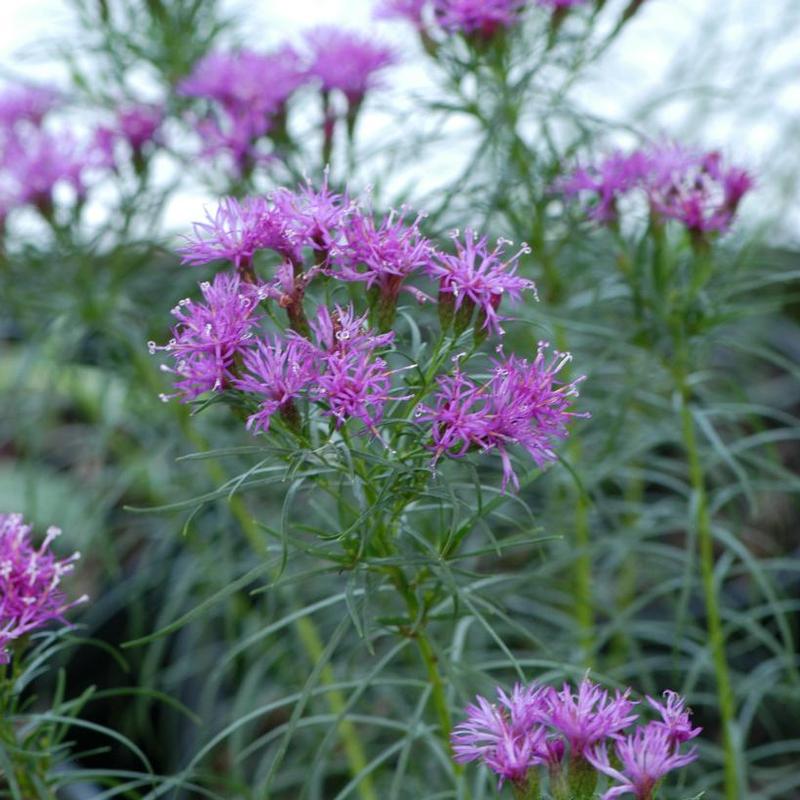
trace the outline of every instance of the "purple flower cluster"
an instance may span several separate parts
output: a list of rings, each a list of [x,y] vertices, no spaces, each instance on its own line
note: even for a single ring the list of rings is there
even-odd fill
[[[0,664],[8,663],[10,658],[9,645],[32,631],[42,627],[52,620],[64,621],[64,614],[72,607],[87,600],[86,595],[72,602],[68,602],[60,588],[62,577],[72,571],[80,554],[76,553],[66,559],[58,560],[49,550],[51,543],[60,533],[59,528],[51,527],[39,548],[35,549],[30,540],[31,526],[25,524],[21,514],[0,514]]]
[[[571,360],[569,354],[555,353],[548,363],[545,356],[546,343],[540,343],[536,357],[532,362],[513,356],[495,361],[489,379],[478,384],[456,368],[454,374],[440,377],[433,407],[421,406],[417,411],[420,421],[431,421],[433,445],[436,460],[445,454],[453,458],[461,458],[474,449],[484,452],[497,450],[503,465],[503,491],[509,482],[519,489],[519,482],[512,466],[508,446],[515,444],[524,447],[539,467],[557,458],[551,446],[555,440],[566,438],[569,418],[581,415],[569,410],[571,398],[578,396],[577,384],[581,379],[563,384],[557,384],[557,373]]]
[[[171,340],[162,347],[150,342],[150,352],[165,351],[175,362],[161,368],[175,376],[173,396],[189,402],[205,392],[243,392],[251,430],[268,431],[277,414],[295,433],[304,429],[302,411],[315,409],[338,428],[353,418],[376,436],[387,403],[412,397],[393,382],[394,370],[387,361],[396,336],[392,329],[400,293],[406,291],[420,302],[434,301],[418,284],[427,278],[437,285],[442,339],[454,347],[474,319],[473,337],[479,345],[489,333],[502,335],[500,308],[503,298],[519,302],[524,291],[536,292],[533,283],[515,274],[526,246],[513,255],[505,255],[508,242],[501,240],[493,247],[469,229],[463,238],[455,234],[454,252],[441,252],[420,230],[424,215],[413,215],[406,209],[375,217],[369,205],[331,190],[326,181],[318,191],[307,183],[294,192],[282,187],[267,197],[226,198],[198,224],[180,251],[186,264],[197,265],[223,260],[234,268],[201,285],[203,301],[182,300],[173,311],[176,321]],[[498,451],[503,465],[503,487],[520,486],[511,464],[510,447],[520,444],[540,466],[556,458],[552,445],[567,434],[571,402],[577,394],[577,380],[560,384],[557,376],[571,357],[557,353],[548,360],[542,343],[533,361],[513,357],[496,360],[489,379],[478,382],[464,373],[459,362],[430,389],[433,378],[407,414],[430,424],[428,444],[436,461],[446,455],[457,459],[472,451]],[[262,335],[263,308],[286,312],[289,329],[279,334]],[[312,285],[325,288],[326,302],[317,305],[310,321],[306,315],[307,293]],[[347,292],[355,302],[334,306],[330,300],[338,292]],[[431,392],[430,405],[425,405],[425,392]]]
[[[426,23],[429,19],[448,34],[456,33],[485,40],[492,39],[498,32],[512,28],[518,25],[525,10],[535,4],[554,10],[564,10],[571,7],[585,4],[590,0],[384,0],[376,6],[375,17],[386,19],[405,19],[421,31],[426,31]]]
[[[668,144],[634,151],[628,155],[616,151],[596,165],[579,168],[557,185],[566,196],[584,195],[590,199],[589,216],[600,222],[614,224],[618,219],[618,201],[634,192],[642,193],[648,203],[653,218],[659,221],[676,220],[694,234],[721,233],[729,229],[742,198],[753,187],[753,180],[747,172],[739,167],[726,165],[718,152],[699,153],[674,144]]]
[[[676,692],[665,692],[666,704],[647,697],[649,704],[658,712],[660,719],[647,722],[626,735],[625,730],[639,720],[628,690],[612,694],[585,677],[576,690],[566,683],[560,692],[543,685],[515,686],[510,696],[499,688],[497,705],[478,695],[476,704],[466,707],[467,719],[452,730],[451,739],[454,758],[459,763],[481,761],[498,775],[500,785],[507,781],[522,789],[540,778],[536,768],[545,766],[553,790],[562,794],[564,786],[575,785],[575,776],[593,769],[617,781],[602,796],[606,800],[628,793],[641,800],[652,800],[654,787],[668,772],[692,762],[696,758],[694,750],[681,754],[680,746],[700,734],[701,729],[691,727],[691,713]],[[608,753],[609,742],[615,746],[616,758],[613,766]],[[593,786],[597,779],[596,775],[590,779]]]
[[[98,139],[82,141],[69,132],[51,130],[45,127],[48,115],[58,105],[59,95],[55,90],[35,87],[13,87],[0,94],[0,228],[10,209],[31,204],[48,217],[52,212],[54,205],[54,194],[59,187],[69,187],[78,199],[85,195],[87,175],[108,166],[108,160]]]
[[[331,91],[341,91],[347,100],[351,114],[355,114],[366,93],[377,85],[377,74],[395,61],[393,52],[372,40],[338,28],[318,28],[308,32],[306,39],[308,53],[302,54],[288,44],[269,54],[247,50],[229,52],[213,51],[200,60],[189,75],[178,84],[178,91],[185,96],[204,100],[208,105],[206,112],[190,117],[203,144],[203,153],[208,156],[229,155],[239,171],[272,157],[265,147],[267,139],[277,144],[287,136],[286,126],[289,100],[300,87],[311,82],[317,82],[326,99],[326,125],[335,125],[327,98]]]

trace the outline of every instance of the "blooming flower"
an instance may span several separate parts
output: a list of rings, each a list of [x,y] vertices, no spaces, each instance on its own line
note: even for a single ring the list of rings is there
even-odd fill
[[[235,266],[245,271],[249,270],[255,252],[261,249],[271,249],[292,260],[299,258],[295,237],[282,214],[261,197],[250,197],[240,201],[231,197],[222,199],[213,215],[206,210],[206,222],[197,222],[193,225],[194,237],[185,237],[187,244],[178,251],[183,255],[182,263],[193,265],[203,264],[219,259],[227,259]]]
[[[164,113],[162,108],[156,106],[142,105],[135,105],[120,109],[117,115],[117,126],[119,133],[129,144],[134,152],[140,152],[147,143],[155,139],[158,130],[163,121]]]
[[[214,51],[203,57],[194,67],[191,74],[179,83],[178,91],[187,96],[209,99],[218,102],[228,113],[237,115],[244,111],[251,111],[265,117],[280,113],[289,97],[307,78],[298,53],[288,45],[273,53],[259,53],[249,50],[234,52]]]
[[[427,268],[431,277],[439,281],[440,289],[440,298],[450,296],[454,299],[456,312],[466,303],[468,310],[477,307],[483,320],[483,328],[502,334],[501,318],[496,311],[505,295],[516,302],[520,299],[522,290],[535,290],[534,282],[516,275],[519,258],[531,250],[524,244],[516,254],[506,259],[504,253],[507,241],[499,240],[493,250],[489,250],[486,237],[478,239],[474,231],[467,229],[462,243],[456,232],[453,236],[457,254],[436,253],[435,258],[430,261]]]
[[[703,731],[700,727],[692,728],[691,721],[691,711],[685,708],[685,701],[680,695],[673,691],[668,690],[664,692],[665,702],[661,703],[651,697],[647,696],[647,702],[661,715],[661,721],[651,723],[655,726],[661,726],[667,731],[670,741],[673,745],[684,743],[698,736]]]
[[[548,722],[565,736],[569,744],[572,756],[586,756],[588,748],[606,738],[617,734],[636,720],[638,715],[632,713],[635,703],[628,699],[630,689],[621,694],[617,692],[613,698],[609,697],[609,692],[585,677],[580,684],[576,695],[569,685],[565,684],[560,692],[555,692],[549,697]]]
[[[631,735],[617,738],[615,744],[616,755],[621,765],[621,769],[614,768],[610,762],[606,745],[602,744],[590,749],[585,752],[586,759],[598,770],[619,782],[603,794],[602,800],[611,800],[625,794],[633,794],[639,800],[652,800],[655,786],[667,773],[690,763],[697,758],[694,750],[684,754],[680,754],[671,740],[669,732],[664,726],[657,723],[651,723],[645,726],[637,728]]]
[[[457,725],[451,733],[451,741],[455,760],[459,763],[481,760],[499,776],[500,787],[506,779],[514,783],[522,783],[526,778],[530,769],[547,761],[546,729],[541,725],[546,709],[545,698],[553,690],[536,685],[526,687],[516,684],[510,696],[498,688],[498,704],[491,703],[479,694],[476,698],[477,704],[467,706],[467,720]]]
[[[332,315],[327,306],[322,305],[318,309],[316,318],[310,325],[317,343],[316,352],[323,357],[329,353],[372,352],[376,349],[388,345],[394,338],[394,333],[390,332],[378,335],[368,327],[367,315],[357,316],[352,305],[346,307],[336,306]]]
[[[318,191],[308,182],[295,192],[281,187],[273,193],[273,203],[285,220],[299,242],[321,252],[325,261],[329,252],[339,239],[340,228],[354,207],[346,196],[331,191],[328,186],[327,172],[322,186]]]
[[[9,663],[8,645],[28,633],[42,627],[52,620],[64,621],[64,614],[75,605],[86,601],[89,597],[83,596],[72,602],[68,602],[60,588],[62,577],[74,569],[74,565],[81,555],[77,552],[62,560],[56,559],[49,549],[52,542],[61,532],[58,528],[50,527],[43,542],[36,550],[30,540],[31,526],[25,524],[21,514],[0,514],[0,664]]]
[[[57,105],[61,96],[57,90],[48,87],[17,85],[5,88],[0,95],[0,128],[12,129],[23,121],[38,127],[48,112]]]
[[[503,468],[503,492],[510,481],[518,489],[519,482],[513,469],[507,447],[516,443],[525,448],[539,467],[556,458],[552,446],[553,440],[567,436],[566,424],[576,413],[569,410],[571,398],[578,396],[577,381],[556,386],[556,375],[570,359],[569,354],[555,353],[550,362],[545,361],[546,343],[540,343],[534,362],[513,356],[495,363],[491,378],[479,386],[457,369],[453,375],[440,377],[435,407],[421,406],[416,412],[420,420],[432,422],[433,447],[436,460],[444,454],[454,458],[464,457],[473,447],[485,452],[496,449],[501,457]]]
[[[652,150],[649,154],[650,168],[646,176],[645,189],[654,213],[661,218],[679,220],[692,232],[703,233],[711,231],[724,232],[729,228],[742,197],[753,185],[752,179],[745,171],[735,167],[725,167],[718,152],[696,153],[677,145],[663,145]]]
[[[88,144],[83,143],[67,132],[56,134],[40,129],[34,129],[21,136],[12,136],[0,149],[0,164],[14,205],[34,204],[44,212],[52,207],[54,190],[59,185],[71,187],[80,198],[85,192],[85,180],[89,171],[105,165],[105,159],[93,140]]]
[[[374,14],[375,18],[380,19],[389,19],[396,18],[405,19],[413,24],[416,28],[421,28],[423,24],[423,13],[428,4],[428,0],[383,0],[376,8]]]
[[[403,282],[411,273],[430,264],[433,249],[429,241],[420,235],[419,226],[422,214],[410,225],[405,224],[403,211],[399,216],[392,210],[378,226],[371,215],[356,212],[349,218],[343,230],[345,242],[335,250],[332,259],[339,267],[336,273],[337,277],[349,281],[364,281],[368,288],[376,288],[380,297],[381,315],[381,326],[385,328],[391,323],[398,296]]]
[[[316,365],[308,356],[308,350],[301,340],[293,338],[287,341],[275,336],[272,340],[266,339],[257,340],[256,347],[246,351],[242,358],[244,373],[235,380],[235,386],[242,391],[254,393],[262,398],[259,410],[249,417],[247,424],[248,429],[268,430],[271,418],[275,413],[281,412],[293,419],[296,413],[293,403],[317,376]]]
[[[158,347],[153,341],[148,344],[150,352],[165,351],[177,360],[174,368],[163,366],[163,370],[174,374],[177,378],[175,383],[176,395],[188,402],[206,391],[219,391],[229,385],[231,377],[230,369],[237,355],[243,353],[253,337],[252,330],[259,320],[258,307],[264,291],[241,281],[237,274],[218,273],[212,283],[202,282],[200,286],[205,302],[196,302],[190,299],[181,300],[172,311],[178,322],[173,329],[173,337],[166,346]]]
[[[334,27],[319,27],[309,31],[306,36],[311,52],[312,58],[308,73],[320,80],[324,93],[335,89],[343,92],[352,108],[359,105],[367,91],[377,86],[377,72],[396,62],[396,57],[390,49],[377,43],[371,38]]]
[[[525,0],[433,0],[434,15],[439,25],[447,31],[468,34],[478,34],[489,39],[500,29],[513,27],[519,20],[520,14],[525,5]]]
[[[558,182],[557,187],[569,197],[588,193],[592,202],[589,213],[590,218],[602,223],[614,222],[617,218],[617,202],[623,195],[638,185],[649,169],[649,160],[641,150],[626,155],[618,151],[608,156],[595,166],[577,169],[569,176]]]

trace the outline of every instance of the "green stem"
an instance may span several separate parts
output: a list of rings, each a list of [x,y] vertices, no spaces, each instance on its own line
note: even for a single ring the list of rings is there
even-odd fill
[[[735,706],[725,649],[725,639],[714,577],[714,551],[712,525],[704,475],[700,457],[690,405],[690,393],[685,374],[681,373],[677,376],[681,403],[680,409],[683,439],[688,458],[691,484],[696,504],[694,523],[697,531],[702,580],[706,612],[706,623],[716,680],[717,696],[723,731],[724,774],[725,800],[736,800],[741,797],[737,767],[738,757],[733,731],[735,716]]]
[[[363,774],[368,765],[367,757],[356,728],[350,720],[342,718],[338,726],[338,730],[344,749],[350,773],[353,778],[363,775],[357,788],[360,800],[378,800],[371,774]],[[232,512],[254,552],[262,557],[266,550],[257,526],[252,519],[242,499],[235,495],[230,498],[229,504]],[[311,663],[316,664],[323,655],[324,647],[317,627],[309,617],[301,617],[295,621],[298,637]],[[341,690],[329,688],[335,684],[335,675],[329,663],[320,672],[320,683],[329,689],[325,694],[330,711],[337,716],[344,715],[347,705],[346,700]],[[201,449],[208,450],[208,444],[198,432],[188,423],[188,417],[182,417],[184,432],[193,443]],[[215,459],[205,460],[211,479],[220,484],[225,480],[224,470]]]

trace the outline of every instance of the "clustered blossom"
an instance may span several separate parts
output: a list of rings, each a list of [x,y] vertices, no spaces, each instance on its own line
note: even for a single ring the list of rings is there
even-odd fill
[[[348,124],[352,126],[366,92],[379,85],[378,73],[397,60],[390,49],[358,34],[334,27],[321,27],[310,30],[306,36],[306,53],[286,45],[273,52],[263,53],[245,49],[234,52],[213,51],[198,61],[190,74],[179,83],[178,90],[183,95],[205,101],[206,109],[191,113],[189,119],[202,142],[204,156],[229,155],[237,171],[244,172],[258,163],[270,161],[274,156],[274,148],[285,144],[288,136],[287,119],[289,100],[300,87],[309,83],[316,83],[323,94],[325,109],[324,129],[326,148],[331,144],[337,117],[330,102],[330,92],[343,92],[348,104]],[[269,140],[274,147],[270,150],[266,145]]]
[[[45,127],[49,113],[56,107],[60,96],[55,90],[45,88],[13,87],[0,93],[0,227],[9,210],[31,204],[48,217],[54,208],[55,194],[59,187],[68,187],[79,200],[85,195],[87,178],[91,173],[109,166],[107,155],[97,139],[82,140],[67,131],[53,131]]]
[[[239,276],[219,273],[212,283],[203,282],[200,286],[205,302],[196,302],[190,299],[181,300],[171,312],[178,322],[173,329],[173,337],[163,348],[150,341],[149,348],[151,354],[163,349],[177,361],[174,367],[163,366],[164,370],[176,376],[175,388],[179,397],[190,400],[205,392],[221,390],[230,384],[231,368],[237,356],[243,353],[253,336],[253,328],[260,320],[258,309],[262,294],[258,288],[240,281]]]
[[[586,677],[575,691],[568,683],[561,691],[535,683],[529,686],[516,685],[510,695],[497,688],[498,702],[492,703],[480,695],[466,710],[467,719],[456,726],[450,734],[454,759],[460,763],[481,761],[498,776],[500,787],[506,780],[522,789],[538,778],[537,767],[546,766],[552,784],[560,790],[571,777],[592,767],[616,781],[603,795],[603,800],[610,800],[626,793],[634,794],[639,800],[652,800],[654,787],[668,772],[691,763],[696,757],[694,751],[679,753],[680,744],[687,739],[675,740],[662,720],[648,722],[628,734],[622,733],[639,720],[629,690],[612,696]],[[657,702],[647,698],[663,715],[672,718],[674,712],[689,726],[689,714],[682,699],[672,691],[665,694],[672,710],[667,714]],[[611,765],[607,749],[608,742],[614,742],[620,769]],[[702,729],[696,728],[689,739],[699,734]]]
[[[618,219],[618,201],[634,193],[641,193],[647,201],[653,218],[661,222],[672,219],[682,223],[692,234],[722,233],[729,229],[742,198],[752,188],[753,180],[747,172],[739,167],[726,165],[719,152],[700,153],[675,144],[667,144],[634,151],[628,155],[616,151],[595,166],[579,168],[557,185],[566,196],[584,195],[590,199],[589,215],[601,223],[614,224]]]
[[[457,33],[486,40],[493,38],[498,32],[518,26],[525,10],[534,4],[557,11],[563,11],[572,7],[586,4],[590,0],[382,0],[375,9],[375,16],[380,19],[403,19],[409,22],[421,32],[427,32],[426,23],[428,18],[449,35]]]
[[[442,252],[420,232],[424,214],[414,215],[405,208],[376,217],[367,203],[330,190],[326,180],[318,191],[307,183],[295,191],[282,187],[266,197],[224,198],[195,228],[180,251],[186,264],[199,265],[225,260],[234,268],[201,285],[203,301],[182,300],[172,312],[177,320],[171,340],[161,348],[152,341],[149,350],[168,353],[175,363],[161,368],[175,376],[175,394],[163,396],[190,402],[206,392],[237,391],[249,414],[248,428],[268,432],[277,416],[297,434],[304,430],[310,414],[330,418],[337,429],[355,419],[378,439],[387,404],[412,398],[394,379],[400,370],[390,364],[395,335],[392,326],[401,291],[423,303],[433,300],[418,284],[431,279],[437,284],[442,337],[454,346],[475,316],[474,339],[479,345],[490,332],[502,336],[500,307],[504,297],[514,302],[535,285],[515,273],[527,245],[511,256],[504,254],[509,243],[500,239],[494,247],[469,229],[463,239],[455,234],[454,254]],[[461,458],[473,451],[496,451],[502,459],[503,487],[520,485],[511,463],[511,447],[517,445],[528,451],[539,467],[555,459],[554,444],[567,435],[567,423],[578,414],[570,409],[580,379],[559,384],[558,374],[571,358],[558,352],[548,359],[542,342],[533,361],[513,356],[493,361],[490,378],[479,382],[464,373],[459,362],[439,376],[429,399],[423,393],[403,413],[431,424],[427,442],[435,462],[444,457]],[[262,335],[263,309],[286,314],[287,330],[279,335]],[[309,319],[305,313],[311,284],[325,288],[326,302],[318,303]],[[344,291],[364,303],[333,304],[333,297]]]
[[[70,608],[89,599],[85,596],[69,603],[60,587],[62,577],[72,571],[79,556],[78,552],[60,561],[50,551],[50,545],[61,532],[58,528],[50,527],[41,545],[36,550],[30,541],[31,526],[25,524],[21,514],[0,514],[0,665],[10,660],[9,645],[27,634],[44,626],[54,620],[65,622],[64,615]]]
[[[496,450],[501,458],[503,470],[503,491],[509,482],[518,488],[519,482],[512,466],[508,447],[514,444],[523,446],[539,467],[557,458],[552,448],[554,440],[566,438],[569,418],[580,415],[570,410],[571,399],[578,396],[577,384],[581,379],[558,385],[556,375],[570,360],[569,354],[556,353],[548,363],[545,355],[546,343],[540,343],[536,357],[532,362],[513,356],[495,361],[490,377],[484,383],[476,383],[457,368],[452,375],[439,377],[433,407],[421,406],[417,411],[418,419],[432,423],[432,448],[437,459],[444,455],[454,458],[464,457],[472,450],[483,452]]]
[[[483,328],[502,335],[501,320],[497,310],[504,296],[514,301],[520,300],[522,291],[527,290],[536,291],[533,282],[516,275],[519,260],[522,255],[531,252],[527,245],[523,245],[517,253],[509,258],[504,257],[505,246],[511,243],[499,239],[494,249],[490,250],[486,237],[478,238],[474,231],[469,229],[465,232],[463,244],[455,231],[453,238],[456,249],[456,254],[437,253],[429,263],[428,270],[430,276],[439,282],[439,294],[442,301],[450,295],[453,299],[455,313],[465,306],[470,316],[473,309],[477,307]]]

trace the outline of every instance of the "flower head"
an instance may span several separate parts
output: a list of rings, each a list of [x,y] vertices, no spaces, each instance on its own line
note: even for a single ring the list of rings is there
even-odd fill
[[[243,358],[244,374],[235,380],[235,386],[242,391],[256,394],[261,398],[259,410],[248,418],[247,428],[268,431],[271,418],[277,412],[294,413],[293,401],[317,378],[316,364],[308,356],[308,344],[297,338],[284,340],[275,335],[272,340],[266,339],[257,340],[256,347],[245,351]]]
[[[685,707],[685,700],[676,692],[668,690],[664,692],[665,703],[662,703],[649,696],[646,698],[648,702],[661,716],[661,721],[652,723],[656,726],[661,726],[666,730],[673,745],[684,743],[698,736],[702,731],[702,727],[692,728],[691,719],[691,711]]]
[[[455,760],[459,763],[481,760],[500,777],[500,786],[506,780],[516,783],[522,783],[532,767],[547,762],[546,730],[541,724],[545,710],[544,699],[551,690],[547,687],[533,686],[527,687],[517,684],[510,695],[497,689],[499,704],[491,703],[479,694],[476,698],[476,704],[466,707],[467,720],[457,725],[451,733],[451,741]]]
[[[158,347],[153,341],[148,344],[151,353],[161,350],[171,355],[177,361],[174,367],[162,366],[163,370],[174,374],[176,394],[186,402],[207,391],[219,391],[229,385],[232,376],[230,370],[237,355],[244,353],[252,341],[253,329],[260,319],[258,308],[263,290],[241,281],[237,274],[218,273],[212,283],[202,282],[200,286],[205,302],[196,302],[190,299],[181,300],[171,312],[178,322],[173,329],[173,337],[166,346]]]
[[[474,231],[468,229],[465,233],[463,242],[458,238],[457,231],[453,236],[456,248],[456,254],[437,253],[428,266],[428,273],[440,283],[440,296],[453,296],[456,310],[466,304],[470,307],[477,307],[483,320],[483,328],[501,334],[500,319],[497,311],[504,296],[518,302],[524,289],[535,291],[534,282],[516,275],[519,258],[530,250],[525,244],[519,251],[508,259],[505,255],[506,240],[499,240],[494,249],[490,250],[485,237],[478,239]]]
[[[503,492],[510,481],[518,489],[519,483],[511,463],[508,447],[515,443],[524,447],[539,466],[554,460],[553,441],[567,436],[567,424],[571,417],[579,415],[569,410],[572,397],[578,396],[577,381],[557,386],[556,375],[570,359],[570,355],[556,353],[548,363],[545,359],[545,343],[540,343],[536,358],[531,362],[514,356],[495,362],[491,376],[484,384],[477,384],[457,369],[453,375],[439,378],[434,407],[421,406],[417,413],[420,421],[431,421],[435,460],[445,454],[454,458],[464,457],[472,448],[485,452],[496,449],[501,457],[503,468]]]
[[[428,4],[428,0],[383,0],[376,8],[374,14],[375,18],[380,19],[394,19],[392,18],[404,19],[412,23],[416,28],[422,28],[423,24],[423,14],[425,9]]]
[[[410,224],[405,224],[405,211],[398,212],[392,211],[377,225],[372,215],[356,212],[350,216],[344,228],[344,243],[337,247],[332,259],[339,267],[336,275],[344,280],[365,282],[368,288],[377,287],[384,301],[393,305],[396,301],[403,282],[410,274],[430,264],[433,249],[429,241],[422,236],[419,229],[421,214]]]
[[[575,694],[569,685],[565,684],[560,692],[554,692],[549,698],[548,722],[565,736],[570,746],[572,756],[586,756],[588,749],[598,742],[615,735],[637,720],[637,715],[632,713],[635,703],[629,699],[630,689],[610,697],[608,691],[584,677]]]
[[[609,155],[597,165],[577,169],[570,175],[557,183],[557,187],[567,196],[588,195],[591,202],[589,216],[598,222],[607,223],[616,221],[618,200],[637,185],[647,173],[649,166],[648,158],[641,150],[626,155],[618,151]]]
[[[394,338],[394,332],[377,334],[369,328],[366,314],[357,316],[352,305],[344,307],[336,305],[332,314],[327,307],[323,305],[318,308],[316,318],[310,326],[317,344],[316,353],[323,358],[330,353],[372,352],[391,343]]]
[[[57,105],[62,96],[58,91],[49,87],[17,85],[5,88],[0,95],[0,128],[12,129],[21,122],[27,122],[36,127],[40,125],[48,112]]]
[[[498,30],[512,27],[519,22],[520,15],[527,0],[433,0],[434,16],[441,27],[450,32],[457,32],[469,35],[478,34],[485,38],[491,38]]]
[[[694,750],[681,755],[671,741],[668,729],[657,723],[652,723],[638,728],[631,734],[625,737],[617,737],[615,744],[616,755],[621,765],[621,770],[611,765],[606,745],[601,744],[587,750],[584,755],[590,764],[619,783],[605,792],[601,800],[611,800],[625,794],[633,794],[639,800],[652,800],[655,787],[668,772],[687,765],[697,758]]]
[[[64,621],[64,614],[72,607],[87,600],[86,595],[72,602],[67,601],[60,587],[63,576],[71,572],[80,556],[77,552],[65,559],[57,560],[48,548],[61,531],[57,528],[51,527],[39,548],[35,549],[30,541],[31,526],[25,524],[21,514],[0,514],[0,664],[8,663],[10,656],[7,648],[10,643],[30,632],[42,627],[52,620]]]
[[[392,50],[358,34],[334,27],[319,27],[308,32],[306,37],[311,50],[312,61],[307,72],[321,82],[323,91],[339,90],[346,96],[351,106],[356,106],[362,101],[365,94],[377,85],[377,73],[396,62],[396,57]]]
[[[271,249],[290,259],[299,258],[295,238],[283,215],[264,198],[252,197],[240,201],[231,197],[222,199],[213,215],[206,210],[206,222],[194,222],[194,237],[186,237],[187,244],[179,250],[183,258],[183,263],[194,265],[204,264],[219,259],[226,259],[238,268],[249,268],[256,250]]]
[[[217,101],[228,114],[239,116],[245,111],[266,117],[279,113],[290,96],[307,78],[299,56],[293,48],[286,46],[273,53],[259,53],[248,50],[234,52],[214,51],[203,57],[194,67],[191,74],[180,82],[178,89],[183,95]]]
[[[117,126],[119,133],[128,143],[134,152],[139,152],[148,143],[155,139],[164,117],[164,112],[161,107],[149,105],[135,105],[121,108],[117,115]]]

